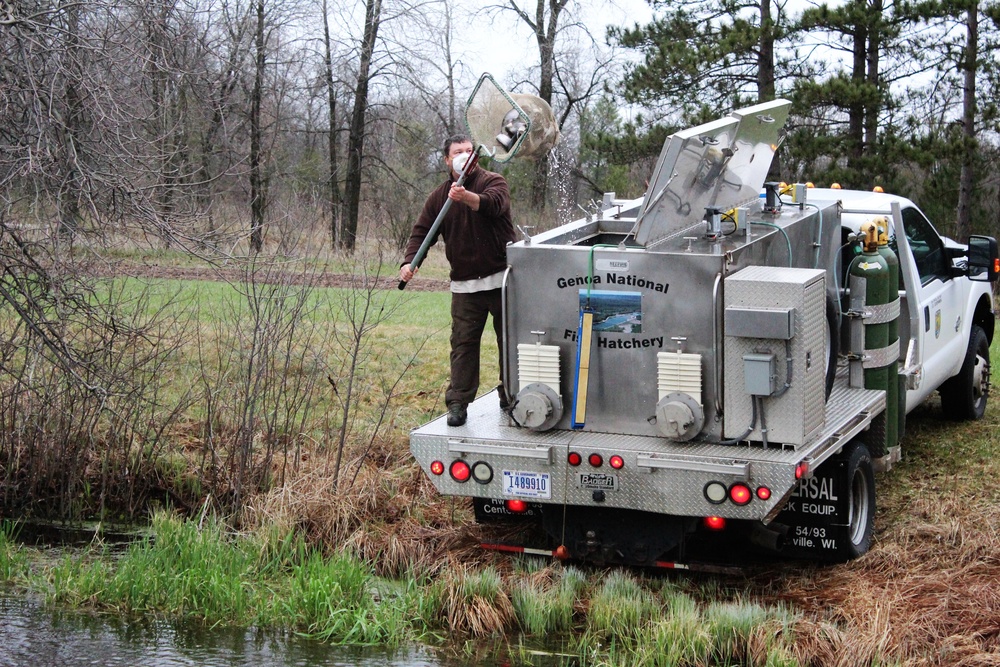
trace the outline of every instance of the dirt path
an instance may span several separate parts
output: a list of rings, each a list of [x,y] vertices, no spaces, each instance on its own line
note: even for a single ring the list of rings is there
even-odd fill
[[[102,277],[125,276],[137,278],[238,282],[243,282],[246,273],[242,269],[225,267],[182,267],[152,263],[120,262],[112,265],[96,266],[92,267],[92,274]],[[323,272],[314,273],[266,269],[258,272],[258,281],[266,283],[276,283],[329,288],[344,288],[362,285],[363,277]],[[436,292],[448,291],[450,286],[447,280],[419,277],[406,286],[407,291]],[[377,285],[379,289],[397,289],[399,278],[394,274],[378,278]]]

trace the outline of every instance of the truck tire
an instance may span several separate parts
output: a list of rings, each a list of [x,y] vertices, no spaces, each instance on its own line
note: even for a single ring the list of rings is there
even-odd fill
[[[961,421],[980,420],[985,413],[990,383],[990,360],[989,341],[983,329],[977,325],[973,325],[970,334],[969,344],[963,364],[959,373],[942,384],[939,390],[944,415],[949,419]]]
[[[874,522],[876,507],[876,496],[873,461],[868,448],[863,442],[855,441],[847,447],[842,455],[846,463],[844,470],[848,492],[848,518],[847,525],[843,527],[842,540],[847,561],[864,555],[870,548],[874,530]]]

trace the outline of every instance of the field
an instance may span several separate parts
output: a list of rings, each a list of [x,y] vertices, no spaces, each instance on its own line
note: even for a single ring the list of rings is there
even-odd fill
[[[476,525],[465,504],[437,496],[408,455],[407,431],[442,410],[447,371],[447,294],[439,291],[395,290],[391,273],[368,291],[345,278],[308,282],[302,321],[313,323],[299,343],[322,360],[292,352],[295,376],[318,375],[314,394],[260,393],[252,400],[289,403],[284,421],[259,412],[245,441],[232,408],[246,405],[250,393],[226,395],[230,384],[249,377],[236,372],[246,360],[221,342],[244,308],[227,302],[246,282],[219,282],[219,272],[198,266],[182,274],[161,273],[148,261],[132,265],[144,284],[148,312],[163,313],[163,304],[175,304],[191,315],[184,330],[205,333],[181,339],[166,368],[162,404],[198,386],[220,402],[189,401],[156,442],[155,457],[143,459],[149,484],[134,493],[135,507],[156,507],[155,540],[132,544],[123,555],[99,544],[58,557],[22,547],[13,539],[17,526],[8,522],[0,542],[0,579],[17,589],[42,594],[52,603],[88,606],[115,613],[187,615],[215,624],[275,624],[342,644],[427,641],[472,662],[492,664],[500,654],[511,664],[667,665],[1000,665],[1000,464],[997,460],[998,410],[995,398],[983,421],[969,424],[946,423],[933,400],[908,419],[903,462],[880,478],[875,546],[865,557],[847,565],[822,566],[784,561],[752,564],[742,575],[668,575],[625,569],[604,570],[482,552],[477,543],[499,537]],[[79,470],[90,489],[91,509],[119,454],[105,456],[93,435],[94,454]],[[381,309],[371,329],[357,328],[365,304]],[[439,262],[426,268],[427,283],[444,279]],[[148,444],[115,450],[132,456]],[[483,391],[492,387],[492,373],[484,370]],[[484,337],[487,360],[494,357],[488,335]],[[291,369],[276,365],[275,378]]]

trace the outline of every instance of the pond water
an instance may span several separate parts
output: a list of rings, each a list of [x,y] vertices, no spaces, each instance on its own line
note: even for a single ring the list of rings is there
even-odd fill
[[[209,629],[197,624],[152,620],[129,621],[79,612],[52,611],[31,600],[0,596],[0,667],[70,667],[80,665],[99,667],[308,667],[312,666],[395,667],[462,667],[463,663],[450,661],[424,647],[412,646],[395,651],[338,647],[290,635],[251,630],[220,628]]]

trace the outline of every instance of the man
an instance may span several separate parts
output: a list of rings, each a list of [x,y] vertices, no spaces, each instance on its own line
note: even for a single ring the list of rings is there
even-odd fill
[[[446,256],[451,268],[450,273],[452,298],[451,309],[452,322],[450,362],[451,376],[445,398],[448,409],[448,426],[462,426],[467,419],[467,405],[474,399],[479,386],[480,342],[488,315],[492,316],[500,357],[500,384],[498,388],[501,409],[507,409],[508,402],[502,380],[501,287],[506,266],[506,245],[515,240],[508,185],[502,176],[476,166],[466,176],[463,187],[456,184],[461,168],[472,155],[473,145],[469,136],[455,135],[446,140],[443,147],[444,161],[450,177],[430,194],[412,230],[400,272],[400,279],[407,282],[415,275],[410,264],[447,199],[453,202],[439,229],[439,236],[444,239]]]

